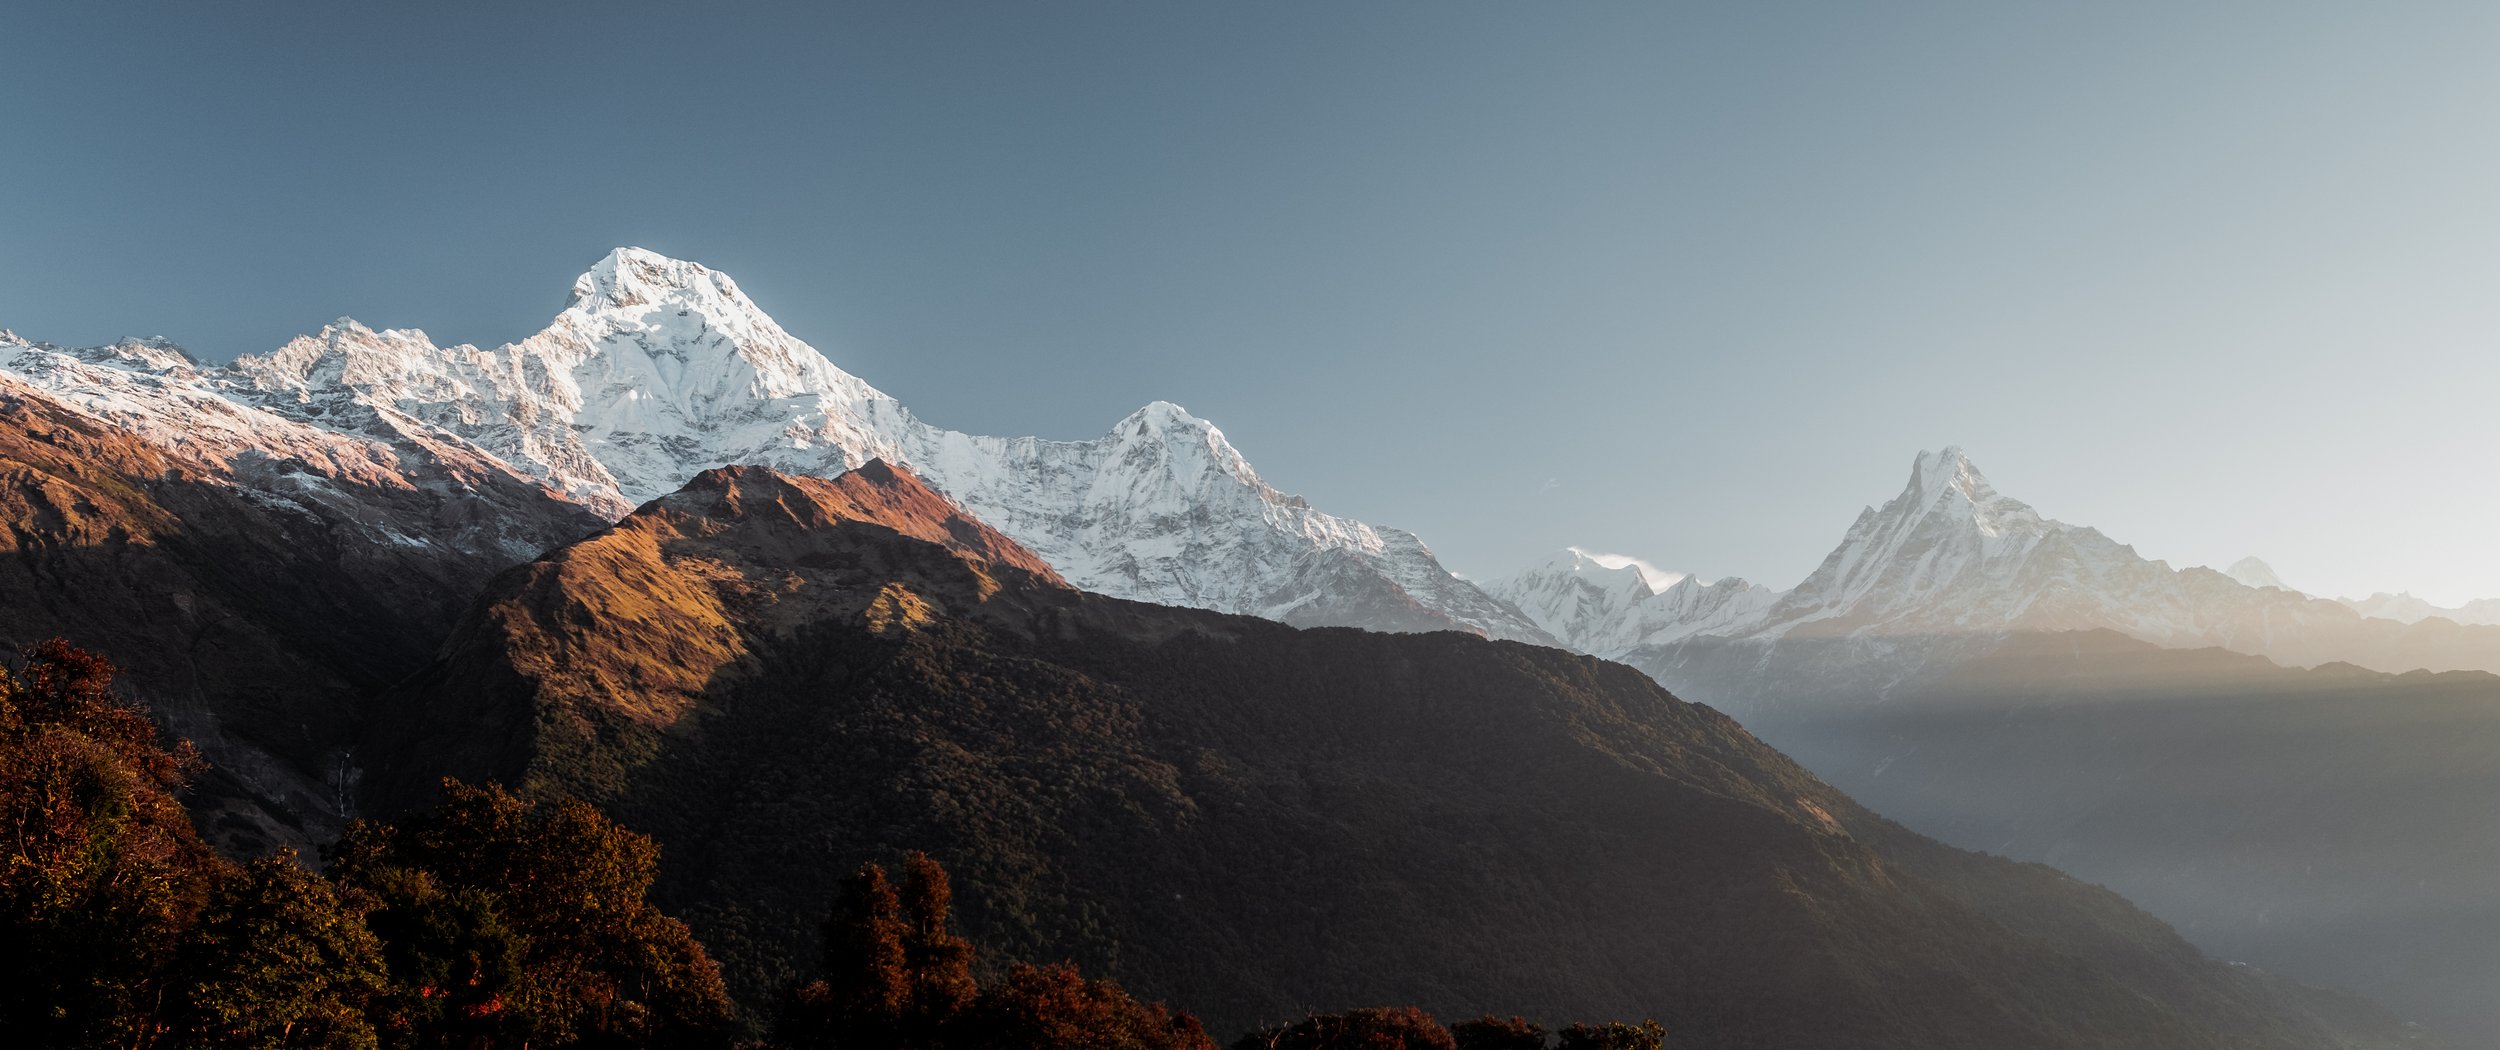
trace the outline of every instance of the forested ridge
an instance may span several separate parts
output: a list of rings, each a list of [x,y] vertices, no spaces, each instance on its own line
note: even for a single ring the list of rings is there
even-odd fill
[[[177,795],[202,764],[186,743],[166,741],[144,713],[112,690],[112,666],[101,657],[55,640],[0,676],[0,814],[12,841],[0,884],[0,1028],[23,1045],[71,1048],[253,1048],[714,1047],[933,1050],[984,1047],[1215,1050],[1197,1019],[1083,975],[1071,964],[986,966],[951,921],[952,881],[937,860],[909,852],[899,885],[874,863],[847,877],[823,925],[813,974],[786,988],[769,1010],[739,1017],[704,946],[646,899],[660,858],[654,843],[581,802],[533,803],[495,786],[443,782],[439,806],[389,821],[356,821],[315,871],[289,850],[241,863],[219,857],[199,840]],[[1413,1007],[1324,1015],[1242,1036],[1239,1047],[1543,1047],[1543,1031],[1522,1019],[1485,1019],[1448,1028]],[[1565,1050],[1632,1050],[1662,1046],[1663,1029],[1649,1024],[1573,1025],[1560,1033]]]

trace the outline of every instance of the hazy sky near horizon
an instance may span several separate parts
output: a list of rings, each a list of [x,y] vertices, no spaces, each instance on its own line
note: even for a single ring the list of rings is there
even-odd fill
[[[1793,585],[1835,544],[1859,508],[1897,493],[1919,449],[1961,444],[2003,492],[2183,566],[2262,555],[2294,586],[2329,594],[2405,589],[2443,603],[2500,594],[2500,197],[2500,4],[1588,4],[284,5],[13,5],[0,24],[10,63],[0,100],[0,326],[63,344],[161,333],[216,361],[271,348],[338,315],[491,346],[535,332],[559,307],[573,277],[613,245],[635,244],[724,269],[791,331],[944,427],[1083,438],[1158,397],[1216,421],[1271,482],[1328,510],[1419,532],[1462,574],[1495,575],[1572,542],[1703,574]]]

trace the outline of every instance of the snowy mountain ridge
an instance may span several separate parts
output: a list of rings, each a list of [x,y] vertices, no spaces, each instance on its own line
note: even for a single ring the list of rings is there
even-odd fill
[[[2500,599],[2477,599],[2456,607],[2440,606],[2407,592],[2375,592],[2365,598],[2337,597],[2332,600],[2369,618],[2412,624],[2439,617],[2461,625],[2500,626]],[[2262,560],[2251,555],[2232,564],[2224,573],[2248,586],[2260,588],[2271,587],[2295,593],[2306,593],[2290,587]]]
[[[116,421],[172,442],[191,440],[199,418],[222,420],[220,446],[279,459],[322,452],[323,435],[350,435],[386,449],[442,446],[534,479],[612,519],[715,466],[738,463],[829,477],[879,457],[905,465],[985,521],[1033,549],[1078,586],[1122,597],[1262,615],[1298,624],[1338,624],[1386,630],[1458,629],[1543,643],[1552,639],[1512,609],[1449,573],[1415,535],[1323,513],[1265,483],[1213,425],[1163,401],[1142,408],[1094,440],[980,437],[933,427],[782,328],[722,273],[639,249],[617,248],[575,281],[568,303],[545,330],[505,347],[437,346],[418,329],[372,329],[345,317],[268,353],[207,369],[169,346],[146,343],[0,359],[34,385],[111,406]],[[359,446],[383,470],[390,456]]]
[[[253,498],[332,521],[351,522],[378,543],[491,551],[515,560],[527,560],[557,538],[530,496],[542,488],[534,478],[460,438],[384,410],[328,427],[300,421],[228,396],[219,388],[217,371],[203,368],[178,346],[160,339],[132,340],[90,348],[64,348],[0,333],[0,380],[14,381],[80,414],[132,433],[194,465],[208,478],[252,494]],[[419,521],[383,520],[345,491],[392,492],[465,504]]]
[[[2289,591],[2296,590],[2284,583],[2276,572],[2265,562],[2254,556],[2248,556],[2235,562],[2223,571],[2228,576],[2244,585],[2254,588],[2275,588]]]
[[[2368,617],[2412,624],[2435,618],[2445,619],[2461,625],[2500,626],[2500,599],[2476,599],[2458,607],[2439,606],[2406,592],[2393,593],[2379,592],[2363,599],[2339,598],[2334,600]]]
[[[1571,547],[1524,571],[1486,584],[1487,592],[1513,605],[1546,632],[1577,650],[1610,659],[1645,644],[1661,644],[1688,636],[1737,628],[1779,598],[1779,592],[1733,577],[1708,582],[1693,575],[1658,571],[1637,559]]]

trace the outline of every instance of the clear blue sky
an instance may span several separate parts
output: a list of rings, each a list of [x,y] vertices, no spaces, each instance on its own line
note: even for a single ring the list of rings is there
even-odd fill
[[[0,326],[65,344],[162,333],[215,360],[269,348],[338,314],[490,345],[534,332],[558,307],[571,278],[611,246],[633,243],[726,269],[789,328],[936,423],[979,432],[1087,436],[1155,397],[1216,420],[1273,482],[1333,510],[1419,531],[1462,573],[1493,574],[1569,542],[1638,554],[1670,567],[1792,584],[1835,542],[1859,507],[1894,494],[1919,448],[1963,444],[2003,490],[2182,565],[2262,554],[2294,585],[2331,593],[2404,588],[2441,600],[2500,594],[2500,347],[2500,4],[1452,4],[1418,4],[580,5],[322,4],[12,5],[0,25],[9,60],[0,102]]]

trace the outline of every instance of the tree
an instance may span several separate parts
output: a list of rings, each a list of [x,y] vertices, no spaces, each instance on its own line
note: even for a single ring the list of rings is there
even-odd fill
[[[1486,1015],[1477,1019],[1451,1025],[1450,1030],[1457,1050],[1546,1050],[1547,1034],[1543,1028],[1515,1015],[1506,1019]]]
[[[164,745],[151,721],[113,693],[111,663],[57,639],[33,647],[20,673],[0,672],[0,1029],[25,1045],[53,1047],[121,1046],[153,1028],[156,1001],[172,948],[200,908],[209,887],[228,869],[198,838],[175,794],[200,764],[189,744]]]
[[[799,987],[785,1006],[777,1027],[783,1044],[805,1050],[896,1045],[913,989],[906,944],[911,932],[898,894],[881,865],[865,864],[843,882],[835,904],[822,927],[821,976]]]
[[[1358,1009],[1336,1014],[1315,1015],[1287,1026],[1253,1033],[1236,1042],[1232,1050],[1457,1050],[1450,1032],[1427,1013],[1413,1006],[1381,1009]]]
[[[1019,963],[1012,968],[1006,980],[983,991],[974,1005],[949,1034],[949,1045],[967,1047],[1014,1047],[1041,1050],[1216,1050],[1195,1017],[1170,1011],[1162,1003],[1141,1003],[1112,981],[1084,979],[1072,964],[1063,963],[1042,967]]]
[[[491,895],[476,888],[444,889],[430,874],[402,867],[363,873],[360,880],[376,905],[366,921],[382,942],[390,982],[372,1010],[386,1043],[391,1046],[457,1048],[518,1044],[529,1032],[525,1021],[513,1008],[523,974],[526,939],[504,922]]]
[[[1663,1050],[1666,1036],[1664,1028],[1654,1020],[1646,1020],[1637,1025],[1618,1022],[1596,1025],[1575,1023],[1560,1033],[1557,1050]]]
[[[376,1034],[365,1010],[383,991],[385,983],[380,944],[362,922],[361,908],[341,899],[328,882],[303,868],[289,851],[250,864],[223,879],[176,956],[165,1023],[176,1044],[242,1048],[332,1048],[356,1050],[376,1046]]]
[[[375,893],[391,905],[388,929],[430,929],[452,942],[473,942],[476,985],[465,993],[474,998],[499,979],[499,924],[517,941],[519,965],[503,988],[442,1022],[455,1027],[477,1023],[539,1045],[666,1046],[723,1041],[732,1010],[716,966],[681,923],[662,914],[645,899],[656,874],[658,850],[649,838],[617,826],[588,804],[570,800],[540,806],[491,785],[474,787],[446,779],[441,808],[390,824],[357,822],[333,850],[333,869],[345,884]],[[403,983],[393,998],[400,1003],[429,997]],[[434,960],[455,970],[472,963],[456,953]],[[419,1046],[452,1033],[417,1031]]]
[[[882,867],[869,863],[845,880],[825,926],[822,973],[791,993],[774,1028],[774,1044],[792,1050],[975,1050],[995,1047],[1022,1050],[1215,1050],[1196,1018],[1158,1004],[1140,1003],[1114,982],[1085,980],[1072,965],[1012,966],[1005,980],[982,988],[972,975],[977,951],[951,927],[951,883],[941,863],[915,851],[906,856],[905,880],[899,891]]]
[[[951,885],[945,868],[923,852],[911,851],[906,857],[902,903],[908,927],[904,942],[907,969],[910,975],[910,1018],[927,1032],[967,1007],[979,992],[971,972],[974,947],[951,929]]]

